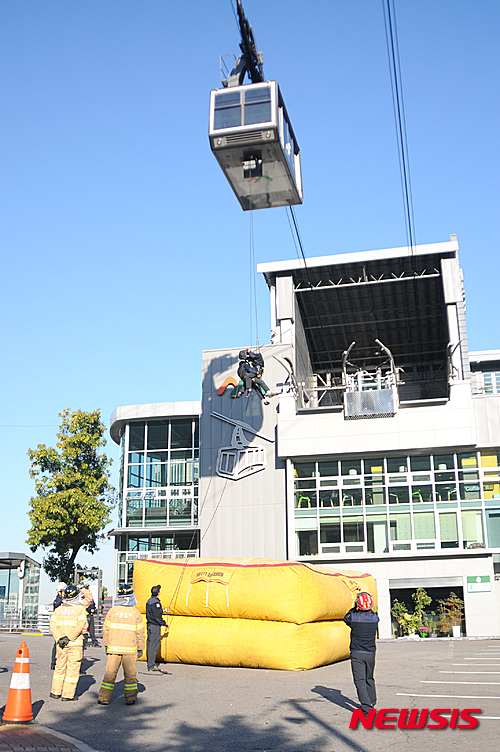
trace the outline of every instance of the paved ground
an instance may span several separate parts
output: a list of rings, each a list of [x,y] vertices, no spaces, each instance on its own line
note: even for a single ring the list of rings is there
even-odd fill
[[[0,634],[0,714],[7,698],[14,659],[21,640],[25,639],[30,649],[31,689],[35,722],[47,730],[66,734],[101,752],[124,752],[141,749],[145,752],[342,752],[387,752],[392,746],[399,752],[402,745],[411,752],[456,752],[457,745],[467,751],[482,746],[486,749],[497,749],[500,726],[500,640],[395,641],[379,643],[376,672],[379,708],[482,708],[481,722],[475,730],[348,729],[352,711],[357,705],[348,661],[306,672],[288,672],[170,664],[165,675],[148,674],[144,662],[139,664],[139,696],[136,706],[124,706],[122,679],[118,683],[109,707],[98,706],[96,702],[105,662],[104,649],[89,649],[85,658],[86,675],[79,679],[77,703],[63,703],[49,698],[51,676],[50,665],[51,638]],[[57,747],[56,752],[72,748],[63,739],[53,745],[48,744],[31,747],[32,751]],[[12,726],[0,726],[0,751],[6,733]],[[31,745],[24,744],[16,749],[28,749]]]

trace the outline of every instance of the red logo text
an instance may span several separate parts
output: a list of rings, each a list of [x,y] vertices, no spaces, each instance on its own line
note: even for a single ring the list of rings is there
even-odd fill
[[[391,729],[399,728],[406,729],[442,729],[446,728],[457,729],[475,729],[480,721],[474,716],[481,713],[481,709],[414,709],[402,709],[390,708],[392,709],[371,710],[365,715],[361,709],[354,710],[351,717],[349,728],[356,729],[360,723],[364,728]]]

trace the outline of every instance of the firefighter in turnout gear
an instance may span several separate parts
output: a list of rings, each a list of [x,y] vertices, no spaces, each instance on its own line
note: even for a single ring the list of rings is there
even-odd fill
[[[131,585],[123,585],[118,590],[114,605],[107,614],[103,628],[103,641],[107,651],[107,661],[105,673],[98,697],[98,704],[109,705],[120,665],[123,665],[124,679],[124,693],[126,705],[131,705],[135,703],[138,690],[136,668],[137,658],[142,656],[145,646],[145,633],[142,615],[135,606],[137,602]]]
[[[65,588],[62,598],[62,603],[52,614],[50,620],[50,629],[56,643],[56,664],[53,676],[50,697],[67,701],[78,700],[75,696],[83,653],[83,631],[87,629],[87,616],[85,607],[81,603],[79,592],[75,585],[69,585]]]

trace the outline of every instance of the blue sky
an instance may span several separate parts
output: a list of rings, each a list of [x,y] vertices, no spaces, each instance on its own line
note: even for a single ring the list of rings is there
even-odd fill
[[[28,502],[33,490],[26,451],[42,442],[53,446],[62,409],[100,409],[106,422],[116,405],[200,399],[202,349],[253,345],[256,324],[251,322],[250,218],[241,210],[207,143],[209,91],[220,86],[219,55],[238,51],[239,36],[230,0],[178,3],[161,0],[0,0],[0,100],[2,297],[2,409],[0,433],[2,465],[2,530],[0,550],[27,551]],[[264,56],[265,77],[279,82],[301,150],[305,203],[295,209],[306,254],[313,256],[407,245],[405,229],[382,0],[320,0],[307,4],[297,0],[245,0],[244,7]],[[474,350],[499,348],[497,287],[500,272],[496,236],[499,200],[500,49],[497,40],[500,6],[496,0],[421,0],[418,4],[395,0],[417,243],[441,242],[457,233],[466,288],[469,347]],[[255,263],[297,258],[285,208],[254,212]],[[267,285],[257,277],[258,331],[261,344],[270,341]],[[104,584],[112,586],[112,543],[93,560],[105,567]],[[52,597],[52,587],[44,582],[42,599]],[[116,458],[116,447],[109,441],[109,455]]]

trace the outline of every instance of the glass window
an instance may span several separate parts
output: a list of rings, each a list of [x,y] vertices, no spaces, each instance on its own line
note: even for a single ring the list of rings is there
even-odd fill
[[[454,470],[454,456],[451,454],[445,454],[443,455],[434,455],[434,470],[439,471]]]
[[[487,510],[486,515],[486,520],[488,539],[488,546],[491,548],[500,548],[500,511],[491,510]]]
[[[409,486],[391,486],[389,489],[389,504],[402,503],[409,503]]]
[[[152,450],[161,449],[168,449],[168,428],[169,420],[159,420],[157,421],[148,422],[148,429],[147,448]]]
[[[435,489],[436,487],[436,496],[438,502],[443,502],[456,501],[457,497],[456,483],[437,483]]]
[[[338,461],[319,461],[318,464],[318,475],[325,477],[334,477],[338,476]]]
[[[384,458],[377,458],[375,459],[364,460],[364,471],[365,475],[375,475],[384,473]]]
[[[499,458],[500,452],[496,451],[480,451],[481,463],[481,467],[486,468],[499,467],[500,463]]]
[[[182,420],[172,420],[171,425],[171,449],[192,448],[192,419],[184,419]]]
[[[344,507],[361,506],[363,502],[362,501],[362,489],[354,488],[344,489],[342,496],[342,504]]]
[[[352,476],[346,477],[343,480],[343,486],[361,486],[362,477],[353,475]]]
[[[365,505],[381,505],[386,503],[386,489],[382,486],[378,487],[374,485],[373,486],[365,488]]]
[[[457,454],[458,467],[463,469],[474,468],[478,468],[477,456],[476,451],[472,453],[465,453]]]
[[[144,455],[143,453],[135,452],[129,452],[128,459],[128,463],[131,464],[144,462]]]
[[[413,520],[414,524],[414,538],[418,540],[435,539],[436,536],[435,531],[435,520],[433,512],[419,512],[414,514]]]
[[[166,462],[168,458],[168,454],[167,450],[162,452],[148,452],[146,458],[146,463],[155,463]]]
[[[149,551],[149,537],[141,537],[129,536],[128,541],[128,550],[132,552],[143,551]]]
[[[410,514],[390,514],[390,536],[392,541],[399,541],[403,540],[407,541],[411,540],[411,525]]]
[[[469,510],[461,512],[462,519],[463,541],[463,545],[465,549],[484,548],[484,535],[482,513],[480,510]]]
[[[500,499],[500,477],[498,471],[492,472],[484,472],[484,482],[483,486],[485,499]]]
[[[153,536],[151,539],[151,551],[164,551],[173,550],[174,544],[174,540],[173,535],[162,535],[160,536]]]
[[[431,485],[423,485],[414,485],[411,487],[412,493],[412,503],[433,502],[433,493]]]
[[[193,481],[193,469],[192,454],[191,450],[177,451],[171,451],[170,468],[170,485],[182,485],[191,484]]]
[[[458,548],[459,543],[458,540],[458,535],[457,516],[455,512],[447,513],[439,513],[440,539],[442,548]]]
[[[300,509],[305,509],[315,507],[317,506],[316,501],[316,491],[295,491],[295,508]]]
[[[316,485],[313,478],[306,478],[303,480],[299,480],[295,479],[293,483],[293,488],[304,488],[310,491],[315,491]]]
[[[479,482],[479,470],[473,468],[469,470],[459,470],[459,480],[464,481],[474,481]]]
[[[454,481],[455,479],[455,474],[452,470],[451,472],[435,472],[435,481],[437,482],[441,482]]]
[[[280,111],[283,120],[284,130],[284,151],[291,171],[293,176],[295,177],[295,166],[294,162],[295,148],[294,141],[292,133],[290,126],[285,117],[284,109],[281,106]]]
[[[364,481],[364,485],[369,488],[383,486],[385,482],[385,477],[384,473],[379,475],[367,476],[365,474]]]
[[[427,483],[431,482],[431,475],[430,473],[426,474],[422,474],[418,473],[413,475],[413,481],[416,483]]]
[[[462,483],[459,483],[460,499],[463,500],[480,500],[481,496],[480,491],[480,485],[478,480],[476,481],[470,481]]]
[[[267,123],[272,120],[271,113],[271,96],[270,87],[260,87],[258,88],[250,87],[244,90],[244,100],[245,104],[244,111],[244,125],[262,123]]]
[[[300,531],[296,533],[297,537],[297,555],[303,556],[318,555],[318,538],[317,531]]]
[[[169,524],[173,526],[176,525],[181,525],[185,526],[191,523],[191,509],[192,501],[190,497],[175,497],[170,499],[169,508]]]
[[[339,489],[321,489],[319,492],[319,505],[324,508],[331,507],[340,507],[339,493]]]
[[[297,462],[294,466],[294,476],[300,478],[308,478],[315,477],[316,472],[315,469],[315,462]]]
[[[142,494],[132,496],[128,496],[126,502],[127,508],[126,525],[132,527],[142,527]]]
[[[154,464],[146,464],[146,487],[151,488],[167,486],[167,465],[156,463]]]
[[[144,476],[144,465],[129,465],[128,468],[127,487],[132,488],[138,488],[143,486]]]
[[[198,548],[198,532],[175,532],[175,548],[182,550],[193,550]]]
[[[361,460],[341,460],[341,472],[342,476],[357,475],[361,475]]]
[[[367,515],[367,549],[369,553],[384,553],[388,551],[387,523],[385,515]]]
[[[355,516],[344,517],[343,522],[343,531],[344,543],[359,542],[364,542],[364,534],[363,515]]]
[[[214,129],[219,129],[237,127],[241,126],[241,115],[240,92],[228,91],[215,95],[214,112]]]
[[[320,539],[321,543],[341,543],[341,535],[340,520],[329,520],[328,524],[321,523],[320,528]]]
[[[138,422],[136,423],[129,423],[129,451],[140,451],[144,449],[144,440],[145,422]]]
[[[430,456],[424,455],[417,456],[413,456],[410,458],[411,468],[412,472],[417,472],[426,471],[431,469]]]
[[[408,470],[408,461],[406,457],[391,457],[387,459],[387,469],[389,473],[406,473]]]

